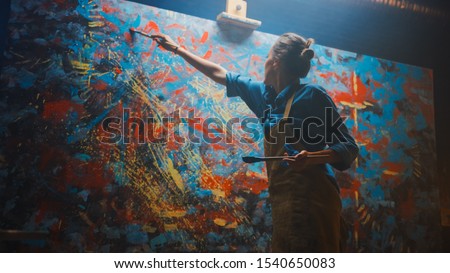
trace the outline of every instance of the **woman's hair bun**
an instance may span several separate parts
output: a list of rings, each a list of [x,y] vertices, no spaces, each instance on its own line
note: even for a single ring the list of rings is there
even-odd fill
[[[309,61],[314,57],[314,52],[313,50],[309,48],[306,48],[302,51],[301,56],[304,58]]]

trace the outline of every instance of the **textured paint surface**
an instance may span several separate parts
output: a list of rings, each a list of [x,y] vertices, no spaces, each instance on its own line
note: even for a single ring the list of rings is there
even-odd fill
[[[47,243],[40,245],[30,243],[21,245],[19,250],[101,252],[145,251],[152,252],[264,252],[270,249],[271,222],[265,168],[264,164],[242,165],[241,156],[262,153],[262,143],[240,143],[236,140],[247,135],[240,129],[231,143],[188,143],[148,141],[141,145],[137,140],[146,136],[145,128],[130,125],[125,136],[131,143],[103,144],[100,140],[108,135],[102,128],[102,121],[109,117],[123,118],[122,124],[138,123],[137,118],[153,118],[155,132],[165,131],[163,117],[173,116],[178,111],[182,119],[187,119],[189,111],[195,110],[195,116],[201,120],[215,118],[225,123],[233,118],[254,117],[239,98],[226,99],[223,88],[207,79],[178,57],[157,48],[156,44],[143,37],[131,37],[128,28],[133,27],[152,33],[165,31],[186,48],[231,70],[261,79],[264,60],[276,36],[255,32],[250,36],[217,26],[215,22],[124,1],[13,1],[9,25],[10,39],[1,73],[0,136],[0,229],[49,230],[51,235]],[[432,71],[425,69],[315,45],[316,56],[312,71],[307,80],[323,85],[336,102],[361,148],[360,156],[348,172],[338,173],[345,218],[351,223],[347,250],[367,252],[439,251],[439,219],[435,167],[434,122],[432,88]],[[190,130],[200,137],[206,129],[196,125],[181,130],[180,135]]]

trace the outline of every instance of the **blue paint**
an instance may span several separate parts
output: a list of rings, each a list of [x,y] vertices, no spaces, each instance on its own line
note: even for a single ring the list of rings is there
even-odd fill
[[[27,89],[33,86],[37,78],[37,77],[35,74],[28,71],[24,69],[21,69],[18,74],[18,80],[19,86],[23,89]]]
[[[385,194],[382,187],[380,185],[376,185],[374,186],[369,186],[368,189],[370,193],[371,198],[375,200],[384,200],[385,198]]]
[[[131,244],[137,244],[135,245],[141,244],[145,244],[147,243],[149,238],[148,237],[147,233],[141,231],[141,227],[138,225],[134,224],[126,226],[126,230],[127,234],[126,235],[127,242]]]
[[[91,160],[92,157],[90,155],[83,153],[76,153],[74,156],[74,158],[76,158],[82,161],[87,162],[90,160]]]
[[[163,235],[165,234],[161,234],[154,238],[150,241],[150,245],[151,249],[156,250],[164,247],[167,242],[167,238]]]

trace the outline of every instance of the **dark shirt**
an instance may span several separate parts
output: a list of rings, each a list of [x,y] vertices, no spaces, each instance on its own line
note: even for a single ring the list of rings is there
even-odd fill
[[[335,151],[339,156],[341,160],[330,165],[341,171],[348,169],[358,154],[359,150],[354,139],[349,133],[348,129],[339,114],[336,106],[324,88],[315,84],[297,84],[288,86],[278,94],[271,87],[267,86],[262,82],[256,81],[232,72],[227,72],[226,79],[227,96],[230,97],[240,96],[254,114],[259,118],[266,134],[269,130],[269,127],[274,125],[283,118],[284,111],[288,100],[295,91],[295,95],[289,115],[296,131],[296,138],[307,151],[320,151],[328,148]],[[325,164],[324,168],[328,176],[336,183],[335,175],[329,164]],[[299,152],[294,149],[292,145],[286,143],[285,147],[288,154],[293,155]]]

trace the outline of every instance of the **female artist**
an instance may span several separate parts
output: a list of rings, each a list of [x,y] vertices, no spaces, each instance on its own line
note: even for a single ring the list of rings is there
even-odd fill
[[[358,148],[339,114],[335,105],[325,89],[318,85],[305,83],[300,80],[309,73],[311,60],[314,56],[314,51],[310,47],[313,41],[292,33],[287,33],[280,36],[271,48],[264,66],[265,73],[263,82],[258,82],[234,72],[230,72],[219,65],[202,58],[181,47],[168,36],[163,34],[153,35],[152,38],[165,49],[179,55],[201,72],[216,82],[226,86],[228,97],[240,96],[261,121],[265,132],[264,148],[265,156],[291,156],[281,161],[267,161],[267,168],[273,224],[272,252],[339,252],[341,243],[341,203],[338,186],[331,166],[339,170],[348,169],[358,154]]]

